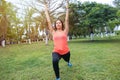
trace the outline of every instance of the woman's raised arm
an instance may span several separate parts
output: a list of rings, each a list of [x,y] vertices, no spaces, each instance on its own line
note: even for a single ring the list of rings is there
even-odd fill
[[[66,11],[65,24],[65,30],[64,30],[67,35],[69,31],[69,0],[66,0]]]
[[[51,33],[55,30],[53,29],[52,26],[49,13],[48,8],[48,6],[46,2],[45,5],[45,13],[47,21],[47,23]]]

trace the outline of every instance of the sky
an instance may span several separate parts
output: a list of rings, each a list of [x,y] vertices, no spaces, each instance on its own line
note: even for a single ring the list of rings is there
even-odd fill
[[[77,0],[78,1],[82,2],[82,3],[86,1],[90,1],[90,2],[97,2],[97,3],[108,4],[110,5],[113,6],[113,2],[114,0]],[[23,0],[5,0],[12,3],[15,5],[19,7],[22,7],[19,3],[21,3],[21,1],[23,1]],[[30,1],[30,0],[25,0],[25,1]],[[76,0],[75,0],[76,1]],[[120,27],[119,28],[120,28]],[[120,29],[119,29],[120,30]]]
[[[92,2],[94,1],[98,3],[108,4],[112,5],[113,0],[76,0],[79,1],[84,2],[87,1],[91,1],[89,2],[93,1]],[[14,4],[18,3],[23,0],[5,0]],[[26,0],[29,1],[31,0]]]
[[[77,0],[83,2],[87,1],[100,3],[105,4],[113,5],[113,1],[115,0]]]
[[[19,15],[18,14],[18,18],[20,16],[21,18],[21,14],[24,14],[24,11],[22,11],[23,6],[19,5],[23,3],[22,2],[26,1],[24,2],[30,2],[32,0],[7,0],[5,1],[10,2],[18,7],[19,9],[18,13],[22,13]],[[108,4],[113,6],[113,0],[77,0],[78,1],[82,2],[82,3],[86,1],[95,2],[104,4]],[[72,0],[75,1],[76,1],[76,0]]]

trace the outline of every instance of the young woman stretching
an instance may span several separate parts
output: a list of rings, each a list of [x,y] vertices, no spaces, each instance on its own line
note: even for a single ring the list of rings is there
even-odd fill
[[[48,26],[52,35],[53,35],[53,39],[54,47],[52,54],[52,58],[53,68],[56,76],[56,80],[60,80],[59,65],[59,60],[62,58],[66,61],[69,67],[73,66],[72,65],[70,62],[70,51],[68,46],[67,37],[69,30],[69,12],[68,5],[69,1],[67,0],[66,1],[67,3],[66,7],[66,11],[65,24],[65,28],[63,23],[59,18],[55,23],[55,29],[52,28],[49,14],[48,13],[48,8],[47,3],[45,7],[45,12],[48,24]]]

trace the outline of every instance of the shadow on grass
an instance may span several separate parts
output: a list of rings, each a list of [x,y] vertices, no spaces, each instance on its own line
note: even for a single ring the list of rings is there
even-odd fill
[[[69,42],[71,43],[120,43],[120,39],[108,39],[104,40],[73,40]]]

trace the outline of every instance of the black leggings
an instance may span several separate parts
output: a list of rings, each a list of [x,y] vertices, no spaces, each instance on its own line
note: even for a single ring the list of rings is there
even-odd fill
[[[68,52],[68,53],[64,55],[60,55],[59,53],[55,52],[52,53],[52,58],[53,68],[57,79],[58,78],[60,77],[59,70],[59,64],[58,64],[60,59],[62,58],[67,62],[71,61],[70,60],[70,52]]]

